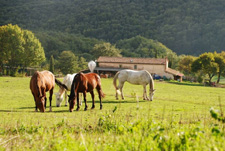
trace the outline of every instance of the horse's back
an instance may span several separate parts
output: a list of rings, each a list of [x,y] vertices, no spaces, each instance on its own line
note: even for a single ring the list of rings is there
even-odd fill
[[[92,90],[98,86],[102,85],[101,84],[100,78],[98,74],[94,73],[88,73],[86,74],[80,73],[76,76],[75,77],[76,80],[74,81],[76,82],[75,85],[79,86],[79,90],[82,91],[86,90],[88,92],[92,91]]]
[[[118,77],[119,81],[125,82],[126,81],[132,84],[148,84],[150,79],[148,71],[144,70],[139,71],[131,70],[123,70],[119,71],[120,73]]]
[[[62,83],[66,85],[69,91],[71,89],[72,83],[74,78],[76,74],[76,73],[72,74],[67,74],[64,78],[63,82]]]
[[[41,87],[41,88],[46,90],[47,91],[53,88],[54,88],[55,84],[55,79],[54,75],[49,71],[45,70],[40,72],[38,71],[36,71],[33,76],[32,75],[30,86],[31,84],[30,88],[32,85],[32,89],[36,89],[36,87]]]

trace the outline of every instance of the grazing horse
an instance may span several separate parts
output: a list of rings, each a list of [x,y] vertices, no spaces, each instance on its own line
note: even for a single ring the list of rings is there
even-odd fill
[[[102,109],[102,102],[101,97],[104,97],[104,93],[102,91],[101,84],[101,80],[98,74],[94,73],[89,73],[85,74],[81,72],[74,77],[72,85],[71,90],[69,97],[69,111],[72,112],[74,108],[76,98],[77,100],[77,112],[80,108],[79,101],[79,93],[83,93],[84,103],[85,101],[85,106],[84,110],[86,111],[88,107],[87,105],[86,94],[88,92],[90,92],[92,99],[92,109],[96,108],[95,107],[94,94],[94,89],[96,89],[97,90],[100,102],[100,109]]]
[[[126,81],[132,84],[139,85],[143,85],[143,99],[145,100],[149,100],[146,93],[146,87],[149,83],[150,88],[149,93],[150,99],[152,102],[154,93],[155,90],[154,87],[154,83],[153,79],[151,75],[148,71],[145,70],[137,71],[125,69],[125,70],[118,71],[114,77],[113,82],[113,84],[116,90],[116,99],[118,99],[118,93],[120,93],[122,98],[123,99],[124,99],[123,90],[123,86]],[[116,84],[117,78],[119,82],[119,84],[117,87]],[[120,92],[119,90],[120,88]]]
[[[52,96],[55,85],[55,83],[61,87],[63,87],[67,89],[67,87],[58,80],[55,77],[50,71],[40,71],[42,72],[36,71],[31,78],[30,83],[30,89],[33,95],[35,103],[35,110],[39,109],[41,112],[45,112],[47,98],[46,97],[46,92],[49,91],[50,97],[49,95],[50,105],[50,111],[52,111],[51,103],[52,99]]]
[[[60,88],[59,90],[56,94],[55,92],[56,98],[56,106],[59,107],[60,107],[63,100],[63,96],[65,92],[65,106],[67,106],[67,101],[68,103],[67,98],[67,90],[65,88],[61,87]],[[72,74],[67,74],[64,78],[62,83],[66,85],[68,89],[69,92],[71,89],[72,84],[74,77],[76,74],[76,73]]]

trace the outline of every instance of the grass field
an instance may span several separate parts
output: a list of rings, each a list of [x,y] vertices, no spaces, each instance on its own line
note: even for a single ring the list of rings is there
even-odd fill
[[[125,100],[115,100],[115,90],[112,84],[112,79],[102,79],[102,88],[106,96],[103,100],[103,109],[99,111],[99,101],[96,92],[96,108],[91,111],[91,105],[90,94],[88,94],[88,101],[89,109],[83,112],[84,106],[83,104],[80,111],[69,112],[69,107],[62,106],[58,108],[55,105],[55,95],[53,98],[53,112],[48,111],[49,100],[47,103],[47,112],[43,113],[38,112],[34,112],[34,101],[29,88],[29,84],[30,78],[22,78],[0,77],[0,150],[83,150],[164,150],[225,150],[225,124],[220,121],[213,119],[210,113],[210,108],[217,109],[220,116],[220,110],[225,111],[225,88],[206,87],[193,83],[163,82],[155,81],[155,87],[156,91],[152,102],[142,100],[142,86],[131,85],[126,82],[124,88]],[[56,86],[54,93],[60,89]]]

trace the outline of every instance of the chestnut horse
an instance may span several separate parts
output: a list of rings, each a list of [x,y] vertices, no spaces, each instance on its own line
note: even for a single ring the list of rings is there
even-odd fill
[[[101,84],[101,80],[98,74],[94,73],[89,73],[85,74],[81,72],[77,74],[76,75],[73,80],[71,88],[71,91],[69,97],[69,111],[72,112],[74,108],[76,98],[77,100],[77,112],[80,108],[79,99],[79,93],[83,93],[84,103],[85,101],[85,106],[84,110],[86,111],[88,107],[87,105],[86,94],[88,92],[90,92],[92,99],[92,109],[96,108],[95,107],[94,94],[94,89],[96,89],[97,90],[100,102],[100,109],[102,109],[102,102],[101,98],[104,97],[104,93],[102,91]]]
[[[55,86],[55,83],[61,87],[63,87],[67,89],[67,87],[58,80],[55,77],[50,71],[40,71],[42,72],[36,71],[31,78],[30,83],[30,89],[33,95],[35,103],[35,110],[39,109],[41,112],[45,112],[47,98],[46,97],[46,92],[49,91],[50,97],[49,95],[50,107],[50,111],[52,111],[51,103],[52,99],[53,90]]]

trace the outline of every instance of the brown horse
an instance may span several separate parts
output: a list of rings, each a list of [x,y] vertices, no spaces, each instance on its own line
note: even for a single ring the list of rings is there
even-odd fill
[[[79,97],[78,93],[83,93],[83,97],[85,102],[85,106],[84,110],[86,111],[88,107],[87,104],[86,97],[86,93],[89,92],[90,92],[92,99],[92,109],[96,108],[95,107],[94,94],[94,90],[96,87],[96,91],[97,90],[100,102],[100,109],[102,109],[102,102],[101,97],[104,97],[104,93],[102,91],[101,84],[101,80],[98,74],[94,73],[89,73],[85,74],[80,72],[74,78],[72,83],[71,90],[69,97],[69,102],[70,106],[69,108],[70,112],[72,112],[74,108],[75,103],[75,99],[77,99],[77,112],[80,108]]]
[[[49,95],[50,105],[50,111],[52,111],[51,103],[52,99],[53,90],[55,86],[55,83],[61,87],[63,87],[67,89],[67,87],[58,80],[55,77],[50,71],[40,71],[42,72],[36,71],[32,77],[31,76],[30,85],[30,89],[33,95],[35,103],[35,106],[36,112],[38,108],[41,112],[45,112],[47,98],[46,97],[46,92],[49,91],[50,97]]]

